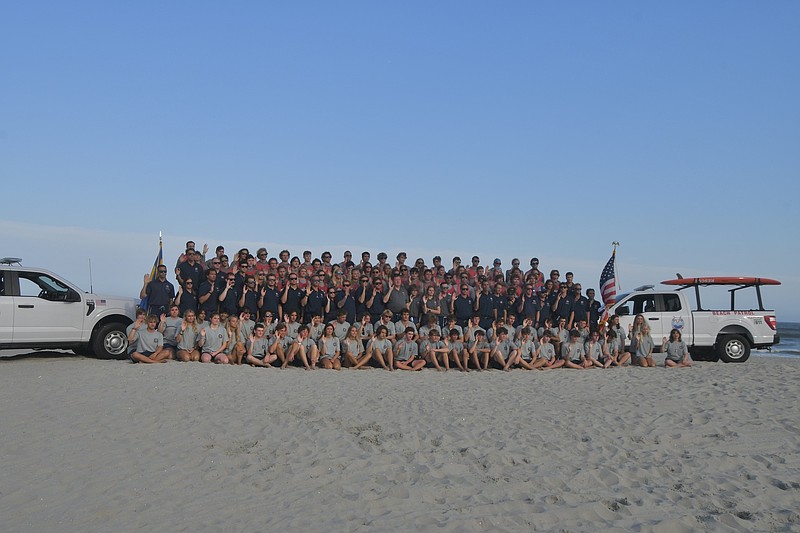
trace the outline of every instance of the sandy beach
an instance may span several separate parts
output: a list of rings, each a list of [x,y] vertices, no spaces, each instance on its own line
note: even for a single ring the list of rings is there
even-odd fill
[[[239,368],[197,364],[132,365],[126,362],[36,355],[0,359],[2,390],[0,508],[4,531],[451,531],[800,531],[800,415],[796,409],[800,359],[754,357],[746,364],[697,363],[693,369],[621,369],[578,371],[460,373],[360,371],[316,371]]]

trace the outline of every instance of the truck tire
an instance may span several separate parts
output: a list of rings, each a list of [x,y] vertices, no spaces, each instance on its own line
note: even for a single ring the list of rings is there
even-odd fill
[[[97,357],[104,359],[124,359],[127,355],[128,342],[125,325],[118,323],[107,323],[98,330],[96,335],[92,340],[92,348]]]
[[[729,335],[723,336],[718,343],[718,351],[720,359],[727,363],[741,363],[747,361],[750,355],[750,346],[748,341],[740,335]]]

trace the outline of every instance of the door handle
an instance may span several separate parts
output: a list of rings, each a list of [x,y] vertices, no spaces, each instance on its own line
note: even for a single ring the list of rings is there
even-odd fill
[[[18,308],[25,309],[33,309],[34,307],[34,305],[30,304],[22,304],[18,305]]]
[[[659,318],[657,317],[648,317],[648,320],[655,321],[659,320]]]

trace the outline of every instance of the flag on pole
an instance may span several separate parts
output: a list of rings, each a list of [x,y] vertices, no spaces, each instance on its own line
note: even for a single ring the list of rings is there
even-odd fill
[[[162,239],[160,235],[159,240],[159,249],[150,274],[150,281],[156,279],[158,267],[163,265],[163,248]],[[146,310],[148,309],[148,297],[147,295],[140,301],[140,308]]]
[[[602,300],[604,304],[605,310],[599,323],[604,324],[608,321],[608,309],[615,302],[616,296],[616,285],[615,260],[616,248],[615,248],[610,259],[606,264],[600,276],[599,282]]]
[[[603,303],[607,306],[614,303],[616,296],[615,255],[616,251],[614,250],[611,257],[605,266],[601,274],[599,282]]]

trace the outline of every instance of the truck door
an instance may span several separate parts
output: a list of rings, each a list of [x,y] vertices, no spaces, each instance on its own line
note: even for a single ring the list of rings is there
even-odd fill
[[[8,272],[0,270],[0,344],[5,343],[11,343],[13,336],[14,314],[14,300],[9,290],[7,294],[7,281],[10,290],[10,284],[10,280],[7,280],[8,276]]]
[[[14,315],[14,342],[77,342],[81,340],[86,309],[82,302],[82,298],[65,284],[49,275],[42,273],[18,271],[19,294],[13,297]]]
[[[684,309],[680,296],[676,293],[662,293],[656,303],[661,313],[661,319],[663,330],[663,336],[669,337],[670,332],[673,328],[680,330],[683,340],[689,345],[692,343],[693,323],[690,309]],[[661,338],[655,344],[660,344]]]
[[[656,293],[642,293],[632,295],[626,300],[620,303],[617,307],[618,308],[623,306],[627,308],[629,314],[621,317],[620,324],[624,331],[628,333],[628,326],[632,324],[636,315],[642,314],[646,322],[651,327],[651,335],[656,346],[656,348],[660,347],[662,337],[664,333],[662,314],[658,309]],[[630,346],[630,340],[626,340],[626,346]]]

